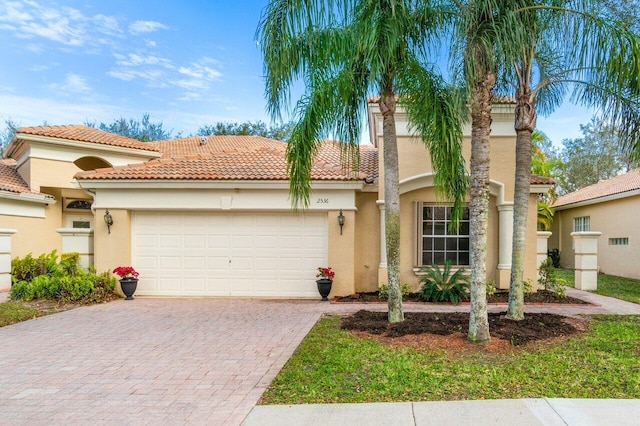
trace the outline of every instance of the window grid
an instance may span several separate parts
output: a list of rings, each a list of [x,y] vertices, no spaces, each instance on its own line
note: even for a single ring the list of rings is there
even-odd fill
[[[458,266],[469,265],[469,208],[464,209],[463,216],[458,229],[455,233],[450,232],[449,227],[451,220],[451,206],[423,205],[419,211],[419,254],[418,258],[419,266],[426,266],[434,264],[441,265],[447,260]]]
[[[625,246],[629,245],[629,239],[626,237],[620,237],[616,238],[609,238],[609,245],[616,246]]]
[[[590,231],[590,216],[586,216],[584,217],[578,217],[574,218],[574,232],[586,232]]]

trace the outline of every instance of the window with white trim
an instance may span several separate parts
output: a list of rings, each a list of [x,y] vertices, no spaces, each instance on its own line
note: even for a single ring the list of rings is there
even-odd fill
[[[625,246],[629,245],[629,238],[627,237],[621,238],[623,237],[620,237],[616,238],[609,238],[609,245],[616,246]]]
[[[452,207],[418,202],[416,211],[417,225],[417,266],[442,265],[448,259],[454,265],[462,266],[469,265],[469,209],[465,207],[458,229],[453,231],[449,229]]]
[[[574,232],[586,232],[590,231],[590,216],[586,216],[584,217],[575,217],[574,220]]]

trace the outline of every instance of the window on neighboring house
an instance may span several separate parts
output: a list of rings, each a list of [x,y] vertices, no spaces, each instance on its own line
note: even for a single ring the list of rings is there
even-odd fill
[[[449,226],[451,219],[451,207],[439,205],[430,205],[418,201],[417,206],[417,266],[442,265],[448,259],[455,265],[469,265],[469,209],[465,207],[458,231],[450,231]]]
[[[629,238],[622,238],[618,237],[620,238],[609,238],[609,245],[618,246],[625,246],[629,245]]]
[[[574,220],[574,232],[585,232],[590,231],[590,216],[586,216],[584,217],[575,217]]]

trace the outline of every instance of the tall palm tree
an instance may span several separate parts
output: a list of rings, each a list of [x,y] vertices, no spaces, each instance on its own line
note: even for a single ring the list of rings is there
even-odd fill
[[[509,24],[499,37],[503,39],[500,61],[504,64],[512,64],[506,74],[506,80],[513,82],[515,89],[516,111],[516,174],[514,194],[514,218],[512,264],[508,312],[507,317],[518,320],[524,318],[523,273],[532,153],[531,137],[535,127],[538,110],[547,114],[560,104],[569,91],[576,102],[589,106],[598,106],[604,117],[617,123],[624,123],[623,138],[630,147],[637,146],[640,127],[640,81],[640,39],[624,24],[600,13],[601,2],[585,0],[510,0]]]
[[[307,207],[311,190],[310,173],[319,141],[331,135],[343,140],[345,157],[357,163],[358,143],[368,95],[376,95],[383,118],[383,143],[385,222],[389,293],[388,300],[388,315],[390,323],[404,320],[399,280],[400,207],[397,139],[395,129],[395,114],[398,100],[405,105],[410,121],[428,147],[436,173],[436,185],[449,198],[454,200],[454,212],[461,214],[467,187],[467,181],[461,151],[462,103],[454,90],[447,86],[434,70],[427,66],[425,45],[429,44],[439,23],[428,8],[414,0],[272,0],[265,9],[258,31],[265,63],[266,95],[269,110],[274,117],[281,117],[290,100],[292,86],[300,79],[305,82],[305,92],[293,111],[296,123],[287,147],[287,157],[291,196],[295,207]]]

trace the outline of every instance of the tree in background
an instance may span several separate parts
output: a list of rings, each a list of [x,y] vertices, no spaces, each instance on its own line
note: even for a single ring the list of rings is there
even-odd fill
[[[562,172],[562,162],[556,157],[547,155],[547,152],[553,152],[552,142],[544,133],[535,129],[531,136],[532,148],[531,175],[550,177],[554,179],[554,185],[546,194],[538,194],[537,207],[537,225],[538,231],[550,231],[554,215],[554,211],[551,206],[556,199],[558,195],[555,189],[557,185],[557,180]]]
[[[562,102],[567,92],[571,91],[573,100],[583,105],[599,107],[602,115],[625,130],[618,134],[627,147],[637,147],[640,134],[640,82],[638,76],[640,65],[640,38],[629,29],[628,25],[601,13],[601,2],[589,0],[514,0],[508,2],[511,12],[508,16],[511,20],[497,36],[503,40],[500,60],[507,68],[506,83],[511,83],[515,91],[516,164],[514,198],[514,217],[510,289],[507,317],[518,321],[524,317],[524,286],[523,279],[532,154],[531,135],[535,128],[538,111],[549,114]]]
[[[15,134],[17,129],[19,126],[17,123],[10,119],[5,119],[5,127],[0,133],[0,157],[1,159],[4,152],[4,150],[11,140]]]
[[[290,182],[290,191],[294,207],[307,207],[311,191],[310,172],[321,140],[331,136],[343,141],[343,156],[357,167],[360,133],[369,95],[375,95],[383,118],[383,136],[385,224],[388,288],[388,318],[391,323],[403,321],[404,317],[399,281],[400,241],[400,211],[398,155],[395,121],[397,99],[405,104],[409,118],[429,149],[436,172],[435,179],[437,185],[455,204],[454,211],[461,216],[467,182],[461,151],[461,102],[433,69],[427,66],[424,46],[433,43],[436,36],[436,21],[428,3],[405,0],[368,0],[338,1],[272,0],[265,9],[258,31],[265,65],[267,104],[274,118],[278,120],[289,105],[291,88],[295,81],[304,80],[305,92],[294,108],[295,124],[286,152]]]
[[[281,141],[288,141],[293,130],[293,123],[291,122],[276,126],[269,126],[261,121],[252,122],[248,121],[242,123],[234,122],[218,122],[213,125],[206,125],[199,128],[196,135],[200,136],[223,135],[251,135],[260,136]]]
[[[626,154],[623,149],[624,144],[619,137],[619,133],[616,127],[601,119],[593,118],[590,123],[580,126],[584,137],[573,139],[566,139],[562,141],[562,148],[557,155],[561,163],[562,171],[557,178],[559,193],[563,194],[571,192],[629,171],[640,165],[638,161]]]
[[[109,124],[101,122],[97,127],[98,129],[115,134],[117,134],[144,142],[169,139],[176,137],[180,137],[181,132],[174,136],[172,130],[167,131],[163,129],[163,122],[153,123],[150,121],[149,114],[145,113],[140,121],[130,118],[128,120],[122,117]],[[85,126],[96,128],[95,122],[85,122]]]

